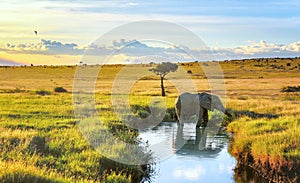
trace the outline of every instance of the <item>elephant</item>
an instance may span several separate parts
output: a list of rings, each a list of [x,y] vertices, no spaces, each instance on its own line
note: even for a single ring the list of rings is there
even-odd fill
[[[206,127],[208,122],[208,110],[212,111],[216,110],[220,111],[228,116],[232,116],[231,115],[224,107],[219,97],[215,95],[204,92],[202,93],[192,94],[188,92],[186,92],[182,94],[176,99],[175,106],[175,110],[179,121],[178,124],[183,126],[185,122],[197,122],[196,128],[197,127]]]

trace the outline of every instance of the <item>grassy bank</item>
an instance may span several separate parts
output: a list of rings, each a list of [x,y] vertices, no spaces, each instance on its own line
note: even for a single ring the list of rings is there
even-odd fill
[[[0,137],[1,141],[0,146],[0,182],[75,182],[115,182],[140,182],[145,175],[151,171],[149,166],[129,166],[111,161],[94,150],[84,138],[78,128],[76,119],[74,117],[72,95],[68,93],[54,93],[47,95],[42,95],[38,92],[25,92],[21,93],[12,93],[8,94],[4,93],[0,94],[0,126],[1,132]],[[131,143],[134,143],[138,134],[134,131],[123,130],[117,134]],[[111,122],[107,125],[107,129],[114,133],[119,130],[113,126],[118,125],[119,129],[123,126],[117,122],[110,119],[110,113],[106,112],[104,118]],[[49,176],[47,172],[51,172]]]
[[[248,118],[242,118],[232,123],[228,126],[228,130],[234,133],[234,141],[229,151],[236,157],[239,162],[239,166],[249,166],[259,172],[264,177],[275,182],[299,182],[299,177],[298,173],[300,170],[300,135],[299,118],[285,118],[281,117],[278,119],[271,119],[273,120],[264,119],[252,120]]]
[[[239,168],[242,168],[246,166],[250,167],[262,176],[269,180],[273,180],[275,182],[299,182],[300,152],[300,110],[297,106],[299,105],[299,94],[295,93],[292,96],[285,94],[273,100],[263,99],[259,100],[255,99],[243,99],[240,101],[233,102],[234,106],[236,119],[227,126],[227,131],[234,133],[234,138],[229,149],[230,153],[237,158],[238,162],[236,171],[239,172]],[[242,179],[241,182],[248,180],[246,179]]]

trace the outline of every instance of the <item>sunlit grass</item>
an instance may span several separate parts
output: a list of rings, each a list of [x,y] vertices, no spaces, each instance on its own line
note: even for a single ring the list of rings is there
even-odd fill
[[[49,170],[48,171],[46,167],[40,168],[42,167],[38,168],[31,162],[23,163],[25,162],[1,162],[0,160],[0,182],[7,183],[13,182],[16,183],[32,182],[41,183],[63,183],[72,182],[72,179],[68,179],[58,174],[54,171],[53,170]],[[77,182],[88,182],[86,181],[80,181],[80,180]]]
[[[256,160],[263,158],[263,159],[268,157],[272,159],[285,158],[294,160],[300,158],[300,127],[299,120],[295,118],[282,118],[270,120],[266,119],[251,120],[246,118],[240,119],[231,123],[228,127],[228,131],[234,132],[235,137],[234,144],[232,148],[231,152],[236,155],[243,152],[250,152]]]
[[[140,167],[122,165],[112,161],[100,154],[86,141],[89,137],[94,138],[103,131],[108,131],[124,142],[137,143],[138,130],[129,129],[117,115],[111,100],[111,94],[116,95],[120,93],[112,93],[113,84],[117,75],[125,66],[120,65],[102,66],[96,85],[95,102],[101,124],[97,126],[91,126],[90,136],[85,137],[78,125],[78,119],[75,118],[72,94],[67,92],[63,93],[54,92],[55,88],[62,87],[68,91],[72,91],[73,78],[76,68],[71,66],[53,67],[22,67],[0,68],[0,168],[0,182],[25,182],[23,180],[49,182],[98,182],[139,182],[142,176]],[[275,63],[273,58],[268,65],[257,67],[254,60],[247,62],[226,62],[221,63],[226,80],[226,107],[237,113],[241,114],[227,127],[228,131],[234,132],[234,142],[231,150],[236,156],[241,153],[250,152],[256,160],[275,159],[299,159],[299,145],[300,93],[281,93],[282,87],[300,85],[299,71],[286,69],[272,69],[270,64],[285,65],[286,61],[278,59]],[[176,86],[167,80],[165,84],[167,97],[161,97],[160,82],[154,74],[150,73],[132,84],[128,97],[130,115],[142,118],[149,116],[149,106],[154,98],[160,99],[166,105],[158,106],[167,110],[166,121],[175,121],[174,102],[179,94]],[[198,92],[209,91],[211,88],[197,62],[180,65],[190,72]],[[148,69],[152,66],[142,64],[128,67],[133,71],[122,79],[129,80],[138,68]],[[100,148],[109,149],[113,152],[124,149],[124,144],[109,144]],[[278,117],[272,119],[260,118],[258,114],[270,114]],[[123,154],[111,153],[111,157],[117,158]],[[184,85],[186,80],[182,79],[179,83]],[[171,75],[165,79],[171,79],[175,77]],[[300,62],[297,58],[294,63]]]
[[[72,94],[56,94],[44,96],[30,93],[1,94],[0,116],[1,132],[0,137],[2,140],[0,144],[1,149],[0,154],[0,160],[6,163],[8,160],[11,167],[21,167],[12,174],[3,174],[3,181],[17,180],[21,182],[31,178],[30,181],[38,181],[61,182],[73,182],[73,180],[85,182],[106,182],[105,180],[117,176],[121,180],[128,180],[135,179],[136,182],[139,178],[133,174],[134,168],[116,164],[113,170],[109,167],[106,171],[106,167],[99,162],[106,162],[104,157],[96,151],[90,145],[85,139],[77,125],[77,121],[74,116],[72,98]],[[109,122],[115,121],[115,116],[110,113],[102,113],[102,117],[106,119],[105,130],[109,129]],[[129,133],[126,131],[120,132],[124,139],[130,139],[133,141],[138,135],[133,131]],[[52,169],[57,173],[49,177],[43,176],[43,167]],[[35,161],[29,166],[22,166],[22,162],[26,163],[30,162],[33,155],[35,156]],[[111,145],[106,147],[111,147],[122,151],[122,147]],[[62,179],[56,179],[57,175],[61,175]],[[19,176],[24,173],[24,177]],[[112,127],[115,124],[111,123]],[[14,172],[13,169],[9,172]],[[119,166],[124,168],[117,168]]]

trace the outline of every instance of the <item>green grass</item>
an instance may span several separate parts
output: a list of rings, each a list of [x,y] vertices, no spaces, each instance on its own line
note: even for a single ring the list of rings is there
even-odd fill
[[[234,144],[231,150],[232,153],[237,156],[238,154],[247,152],[251,153],[256,161],[260,159],[264,159],[268,157],[274,161],[277,159],[284,158],[290,160],[300,159],[300,123],[299,119],[295,118],[282,118],[270,120],[264,119],[252,120],[248,118],[242,118],[231,123],[228,127],[228,131],[233,132],[235,137]]]
[[[153,171],[150,166],[139,167],[117,163],[100,154],[86,141],[79,128],[78,121],[74,115],[74,109],[71,91],[74,73],[76,68],[72,66],[48,66],[46,67],[0,67],[0,182],[124,182],[138,182]],[[284,87],[300,84],[299,69],[290,69],[299,63],[300,59],[294,59],[291,68],[286,66],[286,62],[292,62],[288,59],[270,59],[268,65],[264,60],[261,66],[257,66],[257,60],[220,62],[226,79],[227,108],[231,108],[234,113],[239,114],[227,128],[230,131],[234,132],[234,139],[230,151],[237,157],[241,154],[250,153],[256,162],[279,160],[300,163],[294,160],[299,160],[299,121],[300,117],[299,100],[299,93],[283,93],[279,91]],[[97,110],[103,123],[88,134],[92,136],[108,130],[120,140],[132,143],[139,143],[137,139],[138,131],[125,126],[117,116],[112,106],[110,96],[115,77],[124,67],[123,65],[103,66],[97,79],[95,101]],[[154,74],[150,73],[133,84],[130,90],[129,101],[133,116],[143,118],[149,115],[149,103],[153,97],[160,97],[160,82]],[[210,90],[210,86],[205,77],[202,70],[197,63],[179,64],[184,69],[192,71],[191,76],[199,92]],[[176,98],[179,94],[175,86],[166,79],[165,85],[167,97],[163,98],[167,112],[164,121],[175,121],[174,104]],[[148,69],[155,66],[140,64],[127,67],[128,71],[125,79],[129,79],[138,69]],[[113,151],[117,149],[123,151],[125,146],[113,143],[109,146],[101,147]],[[273,119],[262,118],[260,114],[270,114],[279,116]],[[218,118],[223,117],[218,113],[210,113],[210,118]],[[55,88],[62,88],[70,92],[54,92]],[[118,157],[130,152],[122,154],[112,153],[111,157]],[[175,76],[170,74],[165,79],[172,78]],[[144,157],[152,160],[148,153]],[[226,119],[224,125],[228,124],[230,120]],[[207,62],[208,66],[213,63]],[[185,80],[179,81],[184,84]],[[270,65],[279,65],[275,67]]]
[[[33,93],[15,93],[13,94],[1,94],[0,99],[0,116],[1,132],[0,136],[1,142],[0,161],[4,163],[9,163],[12,169],[10,173],[3,170],[0,174],[4,181],[17,180],[20,182],[30,180],[36,180],[42,182],[73,182],[67,180],[76,180],[84,182],[90,181],[95,182],[103,182],[110,181],[116,177],[124,182],[133,180],[138,182],[142,177],[136,172],[138,167],[121,165],[115,162],[114,167],[107,166],[110,161],[95,151],[83,137],[77,125],[77,121],[74,116],[72,98],[72,94],[47,95],[43,96]],[[134,131],[119,130],[118,134],[121,138],[134,141],[138,134]],[[39,170],[42,169],[51,169],[56,173],[52,176],[48,177],[43,176],[43,171]],[[36,159],[28,168],[24,165],[22,168],[21,165],[32,161],[32,155]],[[110,123],[107,127],[114,131],[118,130],[114,126],[118,124]],[[113,119],[108,116],[113,114],[109,112],[103,116],[106,120]],[[56,179],[56,175],[62,176],[62,181]],[[14,168],[21,167],[14,172]],[[111,146],[114,148],[123,148],[117,147]],[[120,127],[124,126],[119,124]]]
[[[300,160],[300,122],[298,117],[281,117],[277,119],[258,119],[254,120],[246,117],[243,117],[229,124],[227,130],[234,133],[234,140],[229,147],[229,151],[238,161],[238,167],[250,167],[254,170],[259,172],[259,174],[275,182],[283,181],[284,182],[299,182]]]
[[[33,182],[40,183],[63,183],[72,182],[72,179],[67,179],[62,176],[51,170],[48,170],[44,167],[38,168],[33,164],[27,164],[23,162],[0,162],[0,182],[7,183],[12,183],[10,182],[19,183],[29,183]],[[81,182],[85,182],[83,181],[78,181]]]

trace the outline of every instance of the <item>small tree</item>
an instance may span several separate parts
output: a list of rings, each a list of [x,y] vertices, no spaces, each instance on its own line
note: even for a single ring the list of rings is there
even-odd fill
[[[168,62],[163,62],[163,63],[158,65],[156,66],[158,67],[154,68],[148,70],[154,73],[159,76],[160,76],[161,84],[162,96],[165,96],[165,91],[163,81],[166,75],[171,72],[175,72],[178,68],[178,66],[179,65]]]

